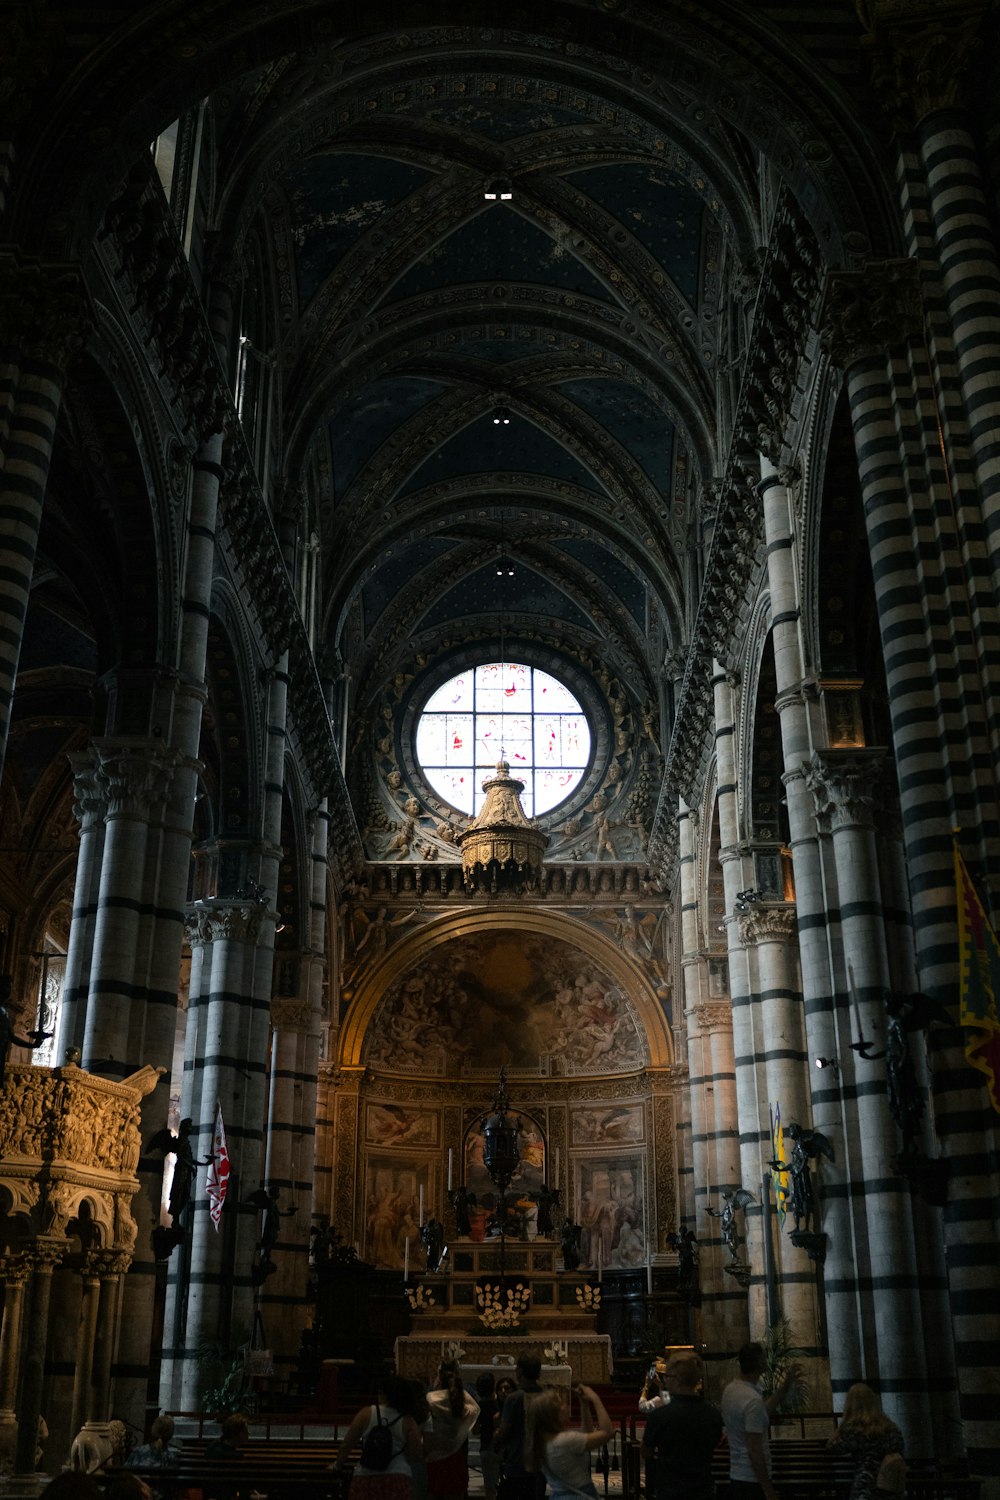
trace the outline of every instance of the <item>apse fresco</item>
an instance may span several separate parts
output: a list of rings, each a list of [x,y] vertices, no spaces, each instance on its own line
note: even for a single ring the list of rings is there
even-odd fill
[[[457,938],[441,946],[391,986],[369,1025],[364,1051],[366,1065],[397,1072],[427,1075],[495,1075],[502,1064],[513,1074],[582,1075],[635,1070],[646,1062],[645,1043],[623,991],[577,947],[555,938],[494,931]]]

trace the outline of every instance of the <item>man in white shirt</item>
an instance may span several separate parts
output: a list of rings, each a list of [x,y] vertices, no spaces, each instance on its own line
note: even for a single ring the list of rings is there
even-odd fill
[[[721,1399],[721,1410],[728,1438],[730,1454],[730,1500],[779,1500],[772,1481],[769,1442],[770,1415],[780,1402],[798,1374],[797,1367],[791,1367],[780,1386],[765,1400],[759,1389],[760,1378],[766,1373],[766,1357],[761,1344],[750,1343],[741,1348],[738,1355],[740,1375],[726,1386]]]

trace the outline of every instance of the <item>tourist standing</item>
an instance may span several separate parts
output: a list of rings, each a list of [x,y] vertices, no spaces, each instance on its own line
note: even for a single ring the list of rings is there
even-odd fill
[[[354,1466],[349,1491],[349,1500],[412,1500],[410,1459],[419,1459],[422,1449],[421,1434],[411,1413],[412,1395],[407,1381],[395,1375],[386,1375],[380,1382],[376,1403],[360,1409],[352,1421],[338,1451],[335,1469],[340,1472],[349,1466],[351,1452],[360,1445],[363,1458]],[[378,1468],[366,1467],[364,1460],[365,1438],[379,1425],[387,1429],[393,1441],[388,1464]]]
[[[765,1351],[759,1343],[748,1343],[741,1348],[738,1355],[740,1375],[726,1386],[722,1396],[721,1411],[730,1447],[730,1497],[735,1500],[777,1500],[777,1493],[772,1481],[769,1441],[770,1417],[799,1373],[796,1367],[791,1367],[780,1385],[765,1400],[759,1387],[767,1368]]]
[[[904,1446],[902,1432],[883,1412],[879,1396],[865,1383],[856,1383],[848,1389],[838,1434],[829,1443],[830,1450],[846,1453],[855,1460],[856,1468],[848,1500],[878,1500],[882,1496],[899,1494],[905,1486],[906,1469],[903,1459]],[[894,1458],[898,1461],[885,1463]]]
[[[500,1500],[541,1500],[545,1490],[545,1476],[529,1467],[525,1452],[525,1422],[526,1404],[534,1401],[543,1392],[539,1381],[541,1362],[537,1357],[523,1354],[518,1358],[515,1368],[516,1390],[505,1399],[495,1441],[502,1465],[502,1475],[499,1488]]]
[[[456,1361],[443,1361],[439,1367],[436,1385],[426,1394],[432,1424],[430,1434],[426,1440],[427,1490],[429,1500],[463,1500],[468,1492],[468,1437],[479,1414],[479,1406],[464,1387],[459,1366]]]
[[[534,1466],[540,1469],[551,1490],[550,1500],[580,1500],[581,1496],[597,1500],[597,1492],[590,1473],[590,1452],[610,1442],[614,1431],[611,1420],[600,1399],[591,1387],[582,1385],[574,1388],[581,1401],[581,1422],[579,1428],[573,1428],[571,1407],[560,1390],[552,1388],[535,1398],[528,1413],[527,1448]]]
[[[667,1403],[652,1412],[647,1420],[643,1440],[643,1454],[655,1463],[654,1476],[656,1500],[713,1500],[712,1456],[722,1437],[723,1421],[720,1411],[698,1393],[702,1374],[700,1361],[694,1353],[682,1353],[672,1357],[660,1377],[667,1394]]]

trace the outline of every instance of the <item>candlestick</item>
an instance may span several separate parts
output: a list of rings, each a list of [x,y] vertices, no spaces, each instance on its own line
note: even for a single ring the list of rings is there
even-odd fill
[[[408,1281],[409,1267],[410,1238],[406,1236],[404,1248],[404,1282]]]
[[[560,1148],[555,1147],[554,1174],[553,1186],[557,1191],[559,1187],[560,1171]]]
[[[599,1239],[598,1245],[597,1266],[597,1271],[599,1282],[603,1277],[603,1250],[602,1243]]]
[[[652,1267],[651,1263],[647,1263],[647,1295],[652,1295],[653,1288],[652,1279]]]
[[[848,962],[847,968],[854,1013],[858,1029],[858,1040],[863,1039],[864,1035],[862,1019],[860,1010],[852,963]]]
[[[452,1190],[453,1180],[453,1150],[449,1147],[448,1154],[448,1163],[447,1188],[449,1192]]]
[[[419,1227],[423,1229],[424,1223],[424,1190],[422,1184],[419,1188]]]

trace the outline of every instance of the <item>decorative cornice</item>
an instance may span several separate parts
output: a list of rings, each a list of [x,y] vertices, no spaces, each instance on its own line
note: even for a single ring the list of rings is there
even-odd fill
[[[724,1031],[731,1031],[733,1020],[731,1004],[722,1002],[702,1002],[686,1010],[684,1015],[688,1018],[690,1029],[705,1033]]]
[[[267,900],[212,898],[196,901],[188,911],[185,928],[191,946],[202,946],[220,940],[238,941],[252,945],[256,944],[262,923],[267,913]]]

